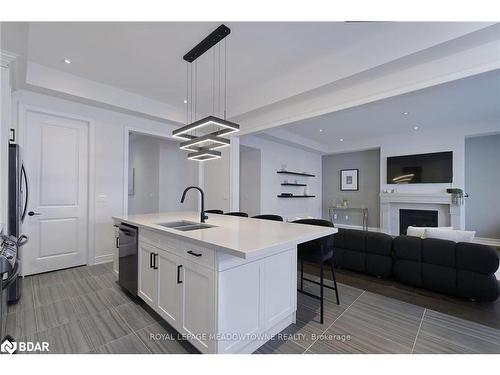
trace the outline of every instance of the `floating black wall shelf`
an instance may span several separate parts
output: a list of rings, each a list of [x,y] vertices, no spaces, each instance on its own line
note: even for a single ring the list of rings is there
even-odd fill
[[[317,197],[314,195],[277,195],[278,198],[312,198]]]
[[[310,177],[315,177],[315,175],[307,173],[296,172],[288,171],[277,171],[278,174],[285,174],[294,175]]]

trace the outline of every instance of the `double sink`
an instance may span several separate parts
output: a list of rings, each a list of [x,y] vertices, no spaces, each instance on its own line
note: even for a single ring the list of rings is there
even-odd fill
[[[203,223],[192,222],[190,221],[181,220],[179,221],[170,222],[162,223],[158,223],[157,225],[181,231],[189,231],[205,229],[216,227],[216,226]]]

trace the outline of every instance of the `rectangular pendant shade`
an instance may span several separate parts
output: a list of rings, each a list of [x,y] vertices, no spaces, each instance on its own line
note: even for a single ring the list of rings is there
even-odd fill
[[[182,127],[173,131],[172,134],[175,137],[186,140],[193,139],[191,135],[187,134],[190,132],[207,126],[214,125],[223,128],[210,134],[219,136],[231,134],[235,132],[239,131],[239,125],[235,123],[213,116],[208,116],[204,118]]]
[[[191,153],[188,154],[188,159],[192,160],[203,161],[221,158],[221,153],[220,151],[208,150],[202,150],[197,152]]]
[[[196,152],[202,149],[213,150],[228,146],[230,145],[230,140],[223,138],[210,134],[203,136],[186,141],[180,144],[180,149]]]

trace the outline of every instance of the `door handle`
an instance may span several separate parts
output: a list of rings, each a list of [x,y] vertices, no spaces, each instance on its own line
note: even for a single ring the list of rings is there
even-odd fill
[[[202,253],[196,253],[190,250],[187,252],[187,253],[196,257],[201,257],[202,255]]]
[[[37,215],[37,216],[42,214],[37,212],[31,211],[29,211],[28,214],[28,216],[33,216]]]
[[[182,265],[178,265],[177,270],[177,283],[180,284],[182,283],[182,280],[180,280],[180,271],[182,267]]]
[[[153,261],[154,253],[150,253],[150,268],[153,268]]]
[[[155,270],[158,269],[157,262],[158,256],[157,252],[155,255],[154,253],[153,260],[153,267]]]

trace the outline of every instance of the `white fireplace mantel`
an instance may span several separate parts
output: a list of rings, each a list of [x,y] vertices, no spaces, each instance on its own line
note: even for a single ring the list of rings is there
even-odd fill
[[[399,235],[399,209],[415,209],[434,210],[438,211],[438,226],[452,226],[456,229],[463,229],[463,206],[453,204],[451,194],[438,192],[436,193],[380,193],[380,216],[381,228],[383,232],[393,235]]]
[[[427,193],[423,194],[409,193],[380,193],[380,204],[395,203],[412,203],[435,204],[444,204],[451,205],[452,203],[451,194],[445,193]]]

